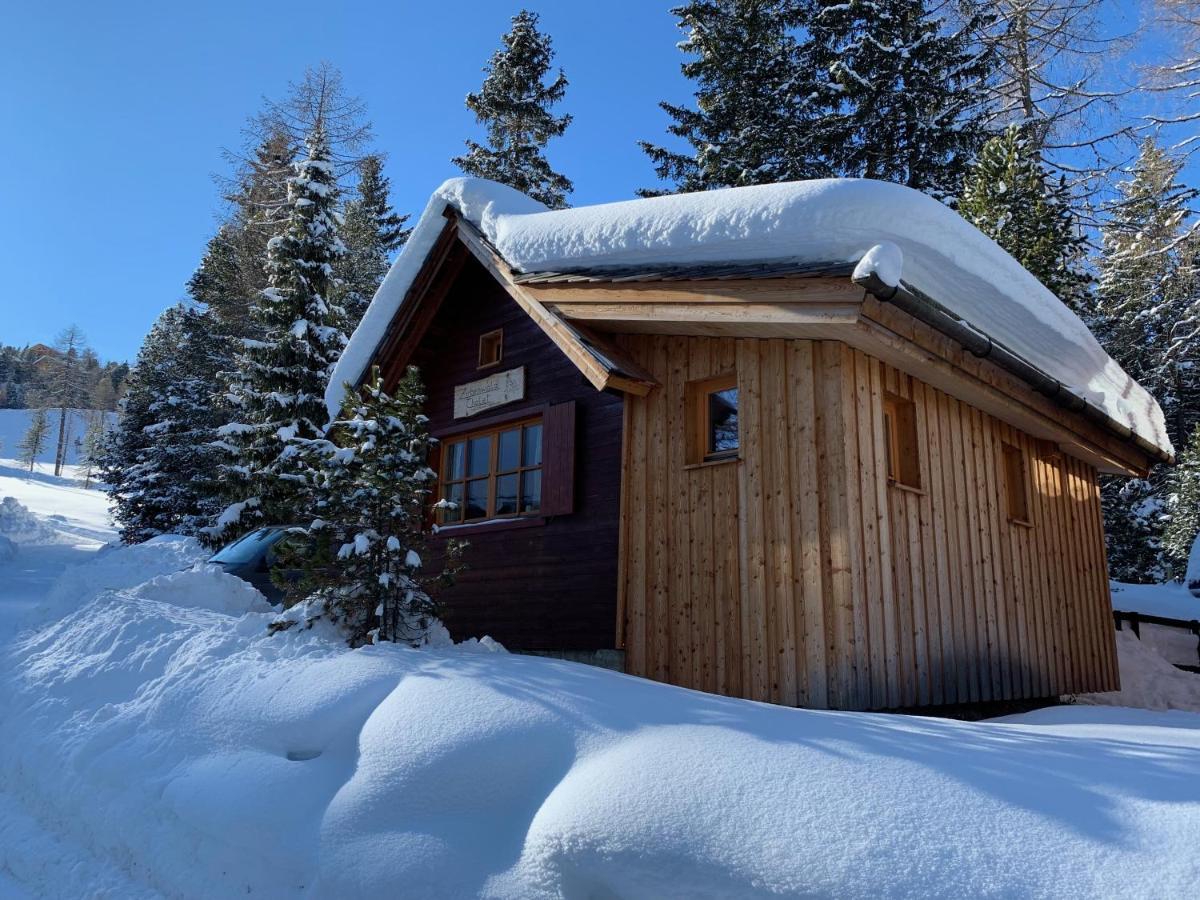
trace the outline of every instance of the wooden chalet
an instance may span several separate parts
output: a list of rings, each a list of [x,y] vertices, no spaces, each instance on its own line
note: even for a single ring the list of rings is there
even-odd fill
[[[668,264],[655,258],[589,263],[586,248],[566,265],[531,266],[528,251],[493,214],[443,188],[359,328],[338,378],[352,380],[377,363],[390,383],[414,363],[427,383],[429,426],[438,439],[439,495],[456,505],[439,512],[435,542],[454,536],[469,540],[468,569],[445,596],[447,625],[456,638],[489,634],[511,649],[606,660],[632,674],[726,695],[815,708],[880,709],[1047,697],[1119,687],[1097,478],[1101,472],[1135,476],[1171,454],[1170,446],[1067,387],[1009,343],[955,313],[954,296],[933,296],[853,262],[737,251],[737,241]],[[588,211],[527,212],[532,233],[572,229]]]

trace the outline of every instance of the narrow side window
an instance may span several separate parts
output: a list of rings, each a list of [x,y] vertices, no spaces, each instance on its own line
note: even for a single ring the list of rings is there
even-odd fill
[[[686,396],[688,437],[686,463],[691,464],[737,459],[740,444],[739,423],[739,394],[735,374],[713,378],[689,383],[686,388]]]
[[[894,394],[886,393],[883,402],[884,434],[884,450],[886,457],[887,478],[888,482],[916,489],[921,489],[919,452],[915,408],[912,401]]]
[[[1009,520],[1025,524],[1030,524],[1030,508],[1029,487],[1024,454],[1019,447],[1004,442],[1002,449],[1005,488],[1007,504],[1007,515]]]

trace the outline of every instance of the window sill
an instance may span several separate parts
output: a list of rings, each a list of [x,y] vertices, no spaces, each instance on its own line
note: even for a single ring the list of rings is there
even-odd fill
[[[1033,529],[1034,527],[1033,523],[1027,520],[1015,518],[1009,518],[1008,521],[1010,525],[1018,526],[1029,529]]]
[[[683,467],[685,471],[705,468],[733,463],[740,463],[742,459],[738,456],[725,457],[687,464]]]
[[[524,528],[544,526],[548,520],[541,516],[522,516],[524,517],[503,518],[453,525],[435,526],[432,534],[434,538],[443,537],[450,538],[475,534],[496,532]]]
[[[926,496],[926,491],[920,488],[909,485],[893,480],[888,480],[889,487],[918,496]]]

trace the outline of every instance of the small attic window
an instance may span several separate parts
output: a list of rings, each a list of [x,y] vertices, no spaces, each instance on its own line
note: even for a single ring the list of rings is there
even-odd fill
[[[502,360],[503,332],[501,328],[481,335],[479,342],[478,368],[483,368],[498,365]]]
[[[912,401],[889,393],[884,396],[883,408],[884,416],[884,433],[888,481],[893,484],[916,489],[921,487],[915,407]]]

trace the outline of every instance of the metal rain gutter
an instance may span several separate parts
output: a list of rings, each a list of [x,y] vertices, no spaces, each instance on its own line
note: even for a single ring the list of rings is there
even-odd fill
[[[1167,453],[1074,392],[1067,386],[1032,364],[1000,342],[995,340],[955,315],[935,300],[917,289],[907,285],[888,285],[874,271],[865,275],[852,277],[853,281],[881,302],[888,302],[957,342],[976,357],[989,359],[1059,405],[1075,412],[1079,412],[1121,438],[1134,444],[1141,451],[1162,462],[1174,463],[1174,456]]]

